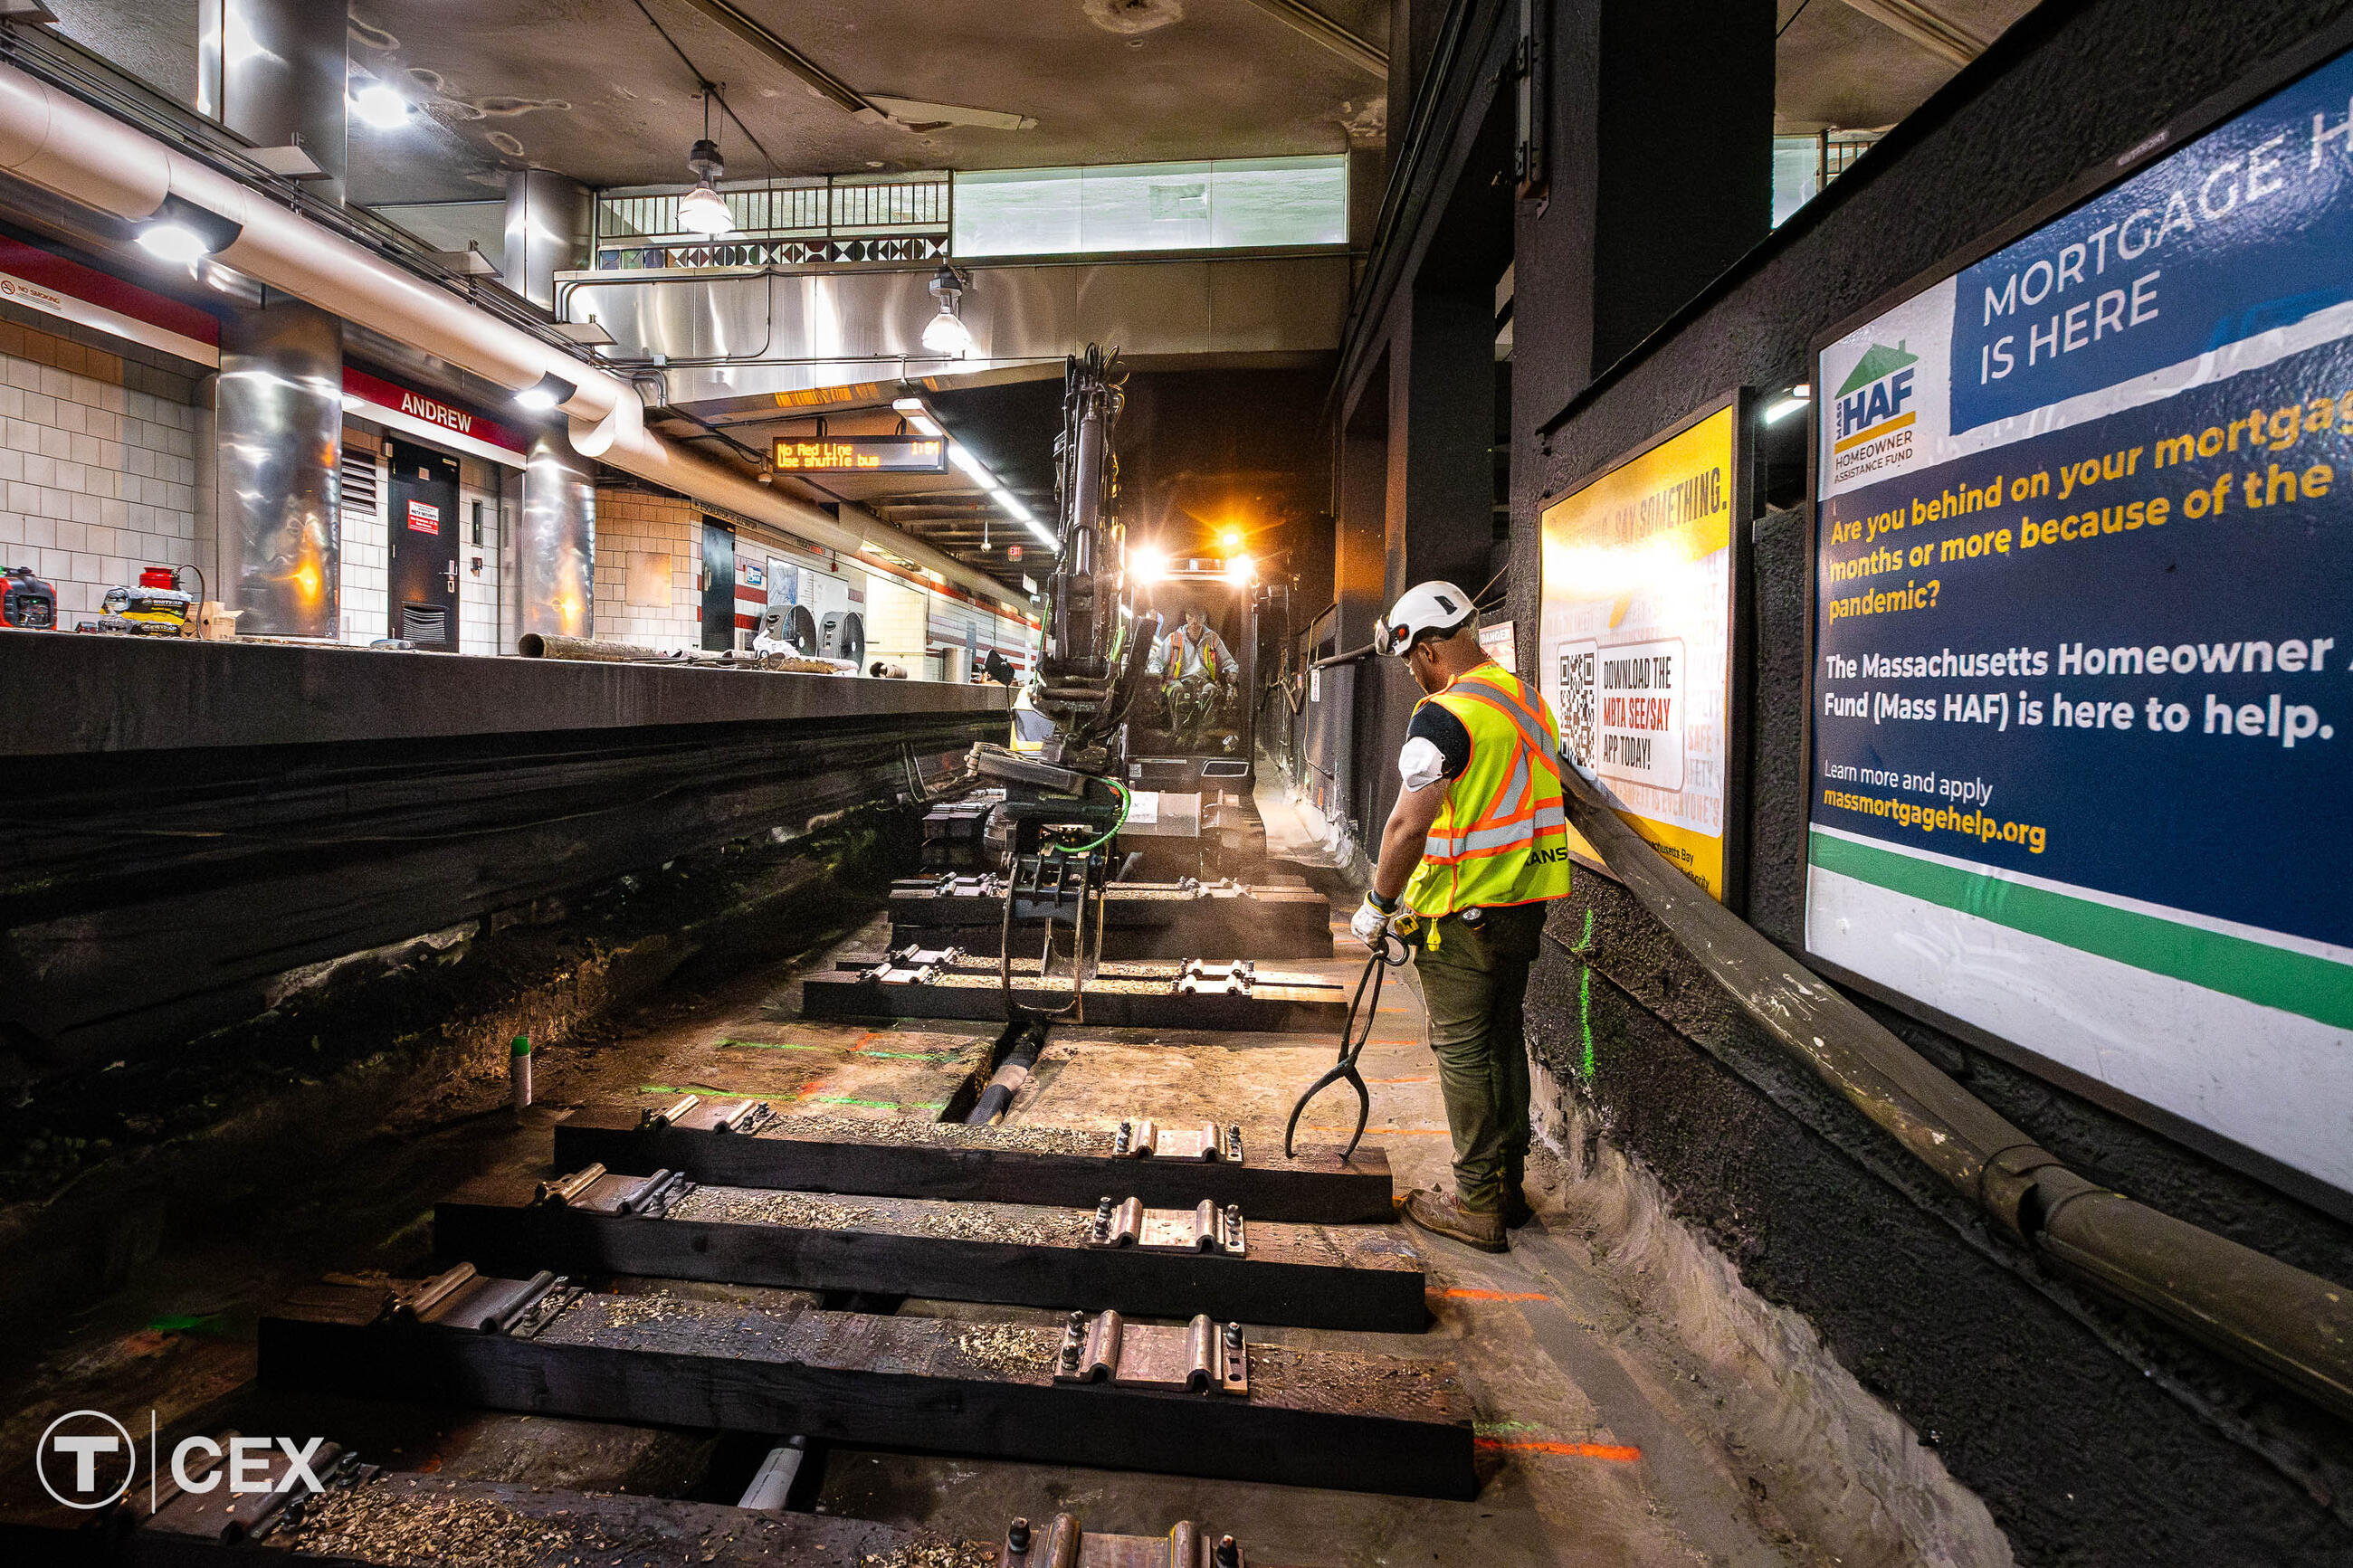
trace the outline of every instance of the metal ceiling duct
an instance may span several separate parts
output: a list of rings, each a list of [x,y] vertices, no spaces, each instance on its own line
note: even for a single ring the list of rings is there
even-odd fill
[[[216,259],[238,272],[461,367],[514,393],[554,376],[577,388],[563,405],[578,451],[649,481],[847,553],[871,540],[968,592],[1023,612],[1028,601],[988,576],[912,537],[872,521],[842,521],[646,430],[643,404],[630,385],[279,206],[264,195],[12,67],[0,66],[0,168],[61,196],[133,224],[150,217],[174,196],[240,227]]]

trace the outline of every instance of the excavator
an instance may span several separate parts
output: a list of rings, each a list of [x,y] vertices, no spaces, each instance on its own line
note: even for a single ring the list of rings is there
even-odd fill
[[[1000,853],[1005,879],[999,967],[1009,1016],[1051,1017],[1074,1013],[1102,951],[1105,889],[1111,875],[1111,848],[1133,802],[1125,782],[1128,727],[1146,690],[1149,655],[1161,632],[1161,616],[1133,605],[1119,499],[1114,433],[1124,399],[1116,353],[1092,344],[1065,363],[1064,426],[1056,442],[1059,553],[1046,587],[1042,647],[1031,690],[1031,703],[1054,729],[1035,755],[984,745],[974,759],[978,779],[1005,792],[989,820],[984,842]],[[1068,998],[1044,1009],[1015,1001],[1014,960],[1028,945],[1037,932],[1039,989],[1053,993],[1067,984]]]

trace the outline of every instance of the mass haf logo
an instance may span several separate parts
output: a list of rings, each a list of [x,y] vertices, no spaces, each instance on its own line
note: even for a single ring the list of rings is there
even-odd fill
[[[1907,407],[1912,399],[1918,356],[1909,353],[1902,341],[1894,347],[1874,343],[1864,353],[1836,395],[1834,439],[1843,447],[1910,424],[1914,416]]]

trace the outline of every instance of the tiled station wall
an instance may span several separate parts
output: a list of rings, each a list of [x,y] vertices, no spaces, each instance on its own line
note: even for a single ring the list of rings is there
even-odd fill
[[[123,342],[102,348],[76,340],[77,328],[33,326],[0,306],[0,567],[27,566],[58,588],[60,626],[95,618],[109,586],[135,584],[142,567],[195,562],[196,384],[164,358]]]

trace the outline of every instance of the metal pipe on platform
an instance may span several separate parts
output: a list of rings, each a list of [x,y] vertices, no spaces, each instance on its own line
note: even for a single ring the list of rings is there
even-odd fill
[[[1562,775],[1569,817],[1630,893],[1735,997],[1753,1022],[1807,1064],[1822,1080],[2012,1235],[2064,1272],[2149,1313],[2343,1417],[2353,1417],[2353,1290],[2097,1186],[2073,1172],[1738,917],[1694,885],[1641,838],[1572,765]]]

